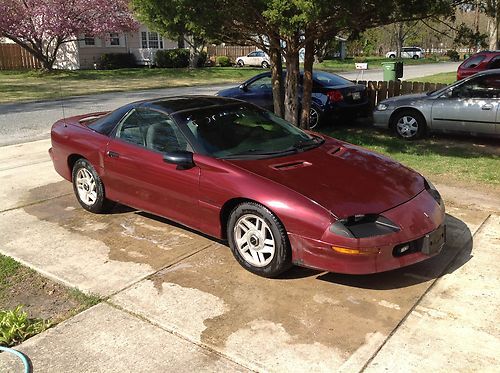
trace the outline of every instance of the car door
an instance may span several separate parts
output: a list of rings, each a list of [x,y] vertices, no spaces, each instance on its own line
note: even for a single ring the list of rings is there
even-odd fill
[[[497,114],[500,98],[500,74],[492,74],[490,75],[483,75],[467,81],[452,88],[439,97],[434,100],[431,114],[433,128],[442,130],[488,134],[495,134],[497,125]]]
[[[257,61],[257,53],[256,51],[248,54],[245,63],[247,65],[252,66],[256,65]]]
[[[168,115],[146,108],[135,108],[126,115],[118,125],[114,136],[108,144],[104,161],[105,185],[110,198],[127,205],[172,219],[194,228],[199,227],[198,214],[199,180],[200,171],[198,167],[187,169],[179,169],[176,165],[167,163],[163,160],[163,154],[168,151],[189,150],[189,145],[176,125]]]
[[[237,98],[241,99],[245,101],[253,103],[259,106],[269,110],[273,110],[272,82],[271,75],[267,76],[264,76],[257,79],[246,85],[239,96]]]

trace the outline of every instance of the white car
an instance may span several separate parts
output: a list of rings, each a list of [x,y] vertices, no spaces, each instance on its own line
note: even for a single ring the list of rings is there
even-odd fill
[[[237,66],[241,67],[245,66],[259,66],[266,69],[270,67],[270,61],[269,57],[265,52],[257,50],[248,54],[247,56],[237,57],[236,62]]]
[[[401,57],[403,58],[407,58],[418,59],[423,57],[424,55],[422,48],[416,47],[403,47],[401,51]],[[391,52],[386,53],[386,58],[396,58],[398,52],[394,51],[389,51]]]

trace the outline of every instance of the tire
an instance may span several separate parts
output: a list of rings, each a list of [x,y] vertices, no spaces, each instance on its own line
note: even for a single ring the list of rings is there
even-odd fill
[[[289,269],[292,265],[291,256],[291,250],[286,231],[281,223],[273,213],[263,206],[257,203],[251,202],[246,202],[239,205],[231,212],[227,226],[227,236],[232,253],[241,266],[247,270],[260,276],[269,278],[277,276]]]
[[[425,135],[426,131],[426,123],[424,118],[419,112],[412,110],[405,110],[397,114],[392,122],[392,128],[396,135],[401,138],[407,140],[415,140],[421,138]]]
[[[415,60],[418,60],[419,58],[419,56],[418,55],[414,55],[412,58]]]
[[[309,129],[318,129],[320,126],[322,118],[321,112],[316,106],[312,105],[311,104],[310,115]]]
[[[261,64],[261,66],[263,69],[267,69],[271,66],[270,65],[267,61],[263,61]]]
[[[389,57],[389,58],[393,59],[397,56],[395,54],[391,54]]]
[[[236,63],[238,67],[244,67],[245,63],[244,65],[243,59],[242,61],[241,59],[236,62]]]
[[[81,206],[88,211],[95,213],[102,213],[110,210],[114,206],[113,202],[105,198],[104,186],[99,176],[92,165],[85,159],[82,158],[77,160],[73,167],[72,172],[73,189],[77,199]]]

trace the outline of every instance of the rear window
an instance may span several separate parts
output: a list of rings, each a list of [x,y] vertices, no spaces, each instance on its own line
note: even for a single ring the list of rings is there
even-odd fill
[[[97,132],[105,135],[109,135],[113,130],[116,125],[120,120],[131,108],[130,106],[126,106],[118,109],[96,120],[92,123],[87,126]]]
[[[323,86],[327,86],[348,85],[352,85],[353,83],[352,82],[337,75],[324,72],[315,72],[313,77],[316,82]]]
[[[479,55],[477,56],[471,57],[468,61],[464,62],[463,68],[474,68],[478,66],[485,58],[485,56],[483,55]]]

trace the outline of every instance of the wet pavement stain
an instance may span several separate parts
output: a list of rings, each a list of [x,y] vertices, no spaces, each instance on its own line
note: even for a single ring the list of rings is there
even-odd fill
[[[41,220],[56,223],[69,231],[103,242],[110,250],[108,254],[110,260],[148,264],[154,269],[158,269],[185,256],[198,251],[213,243],[211,240],[178,227],[165,223],[163,219],[153,217],[119,204],[108,214],[94,214],[86,211],[78,203],[73,193],[44,202],[30,205],[23,208],[25,212]],[[42,196],[46,195],[55,188],[61,188],[72,192],[69,182],[62,182],[64,186],[59,183],[31,190],[28,200],[33,201]]]
[[[21,201],[20,205],[26,205],[31,204],[49,199],[56,197],[65,195],[73,193],[72,184],[65,180],[61,181],[42,186],[30,189],[23,197]]]
[[[163,288],[163,284],[176,284],[184,288],[195,289],[213,295],[225,303],[227,312],[203,321],[206,327],[201,336],[201,342],[223,348],[231,337],[243,329],[251,329],[255,323],[269,322],[284,329],[291,336],[289,344],[309,344],[316,343],[352,354],[366,342],[366,336],[377,332],[387,336],[456,255],[465,242],[461,240],[451,240],[439,256],[413,266],[390,272],[364,276],[354,276],[320,272],[296,267],[279,279],[267,279],[256,276],[242,269],[236,262],[226,246],[215,246],[193,256],[179,264],[161,271],[150,277],[158,291],[158,297],[170,297]],[[451,237],[464,236],[465,224],[450,216],[448,233]],[[188,303],[185,308],[195,312]],[[175,324],[176,320],[168,320]]]

